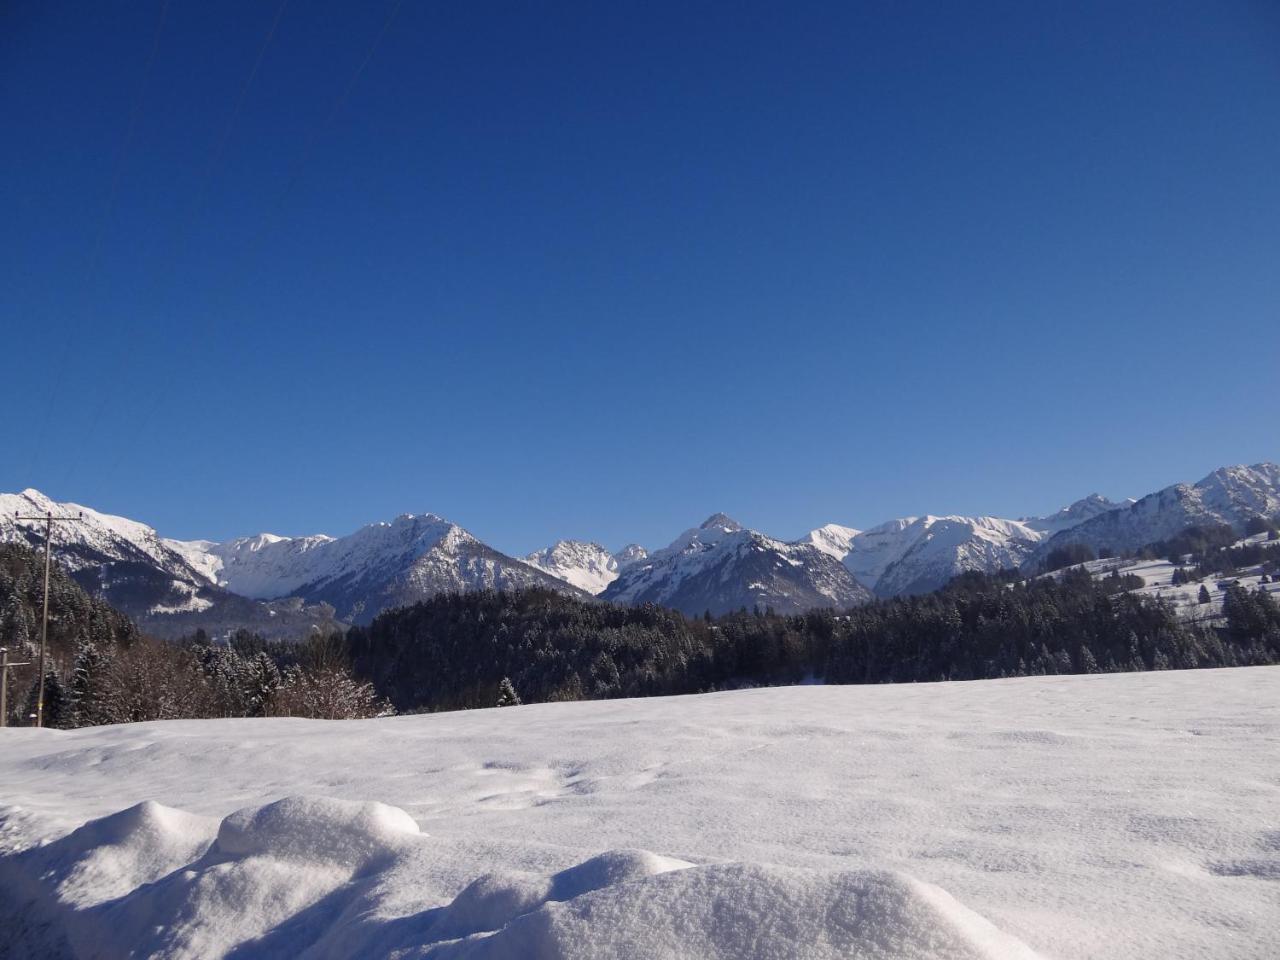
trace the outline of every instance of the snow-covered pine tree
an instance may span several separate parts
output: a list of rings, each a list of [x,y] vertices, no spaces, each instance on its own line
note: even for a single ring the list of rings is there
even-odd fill
[[[89,726],[110,722],[105,706],[105,671],[108,665],[106,656],[95,641],[86,639],[79,643],[68,692],[69,708],[69,725],[75,727]]]
[[[280,670],[275,663],[265,652],[260,651],[244,663],[245,700],[246,713],[250,716],[264,716],[269,702],[282,683]]]
[[[46,670],[44,690],[43,725],[52,728],[65,728],[71,725],[69,696],[66,687],[57,671],[51,666]],[[38,678],[33,678],[28,694],[21,719],[24,724],[34,725],[39,695]]]
[[[498,696],[495,706],[502,707],[521,705],[522,702],[511,681],[510,678],[504,677],[499,686]]]

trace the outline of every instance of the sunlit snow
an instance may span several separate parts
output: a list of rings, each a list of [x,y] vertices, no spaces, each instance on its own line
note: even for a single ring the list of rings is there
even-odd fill
[[[70,731],[0,730],[0,845],[14,853],[0,862],[0,955],[24,956],[309,957],[557,957],[1178,958],[1274,958],[1280,919],[1280,667],[889,686],[800,687],[645,700],[557,704],[363,721],[246,720],[178,721]]]

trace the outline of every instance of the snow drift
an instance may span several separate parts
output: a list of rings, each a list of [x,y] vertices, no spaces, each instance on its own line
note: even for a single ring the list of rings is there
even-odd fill
[[[293,797],[231,814],[214,828],[213,820],[147,802],[83,826],[64,838],[3,862],[11,924],[24,916],[28,923],[6,944],[10,955],[96,957],[407,957],[506,960],[521,958],[742,957],[865,958],[869,960],[1033,960],[1035,953],[938,889],[899,873],[870,871],[823,872],[738,863],[701,866],[639,850],[609,851],[549,876],[511,870],[479,876],[445,904],[420,903],[417,913],[387,918],[381,908],[389,897],[412,900],[431,843],[405,811],[391,806],[314,797]]]

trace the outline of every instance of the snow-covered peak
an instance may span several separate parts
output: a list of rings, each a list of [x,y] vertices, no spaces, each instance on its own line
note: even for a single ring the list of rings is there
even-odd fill
[[[360,576],[404,562],[439,546],[450,550],[473,538],[458,526],[433,514],[402,514],[393,520],[371,523],[343,538],[320,535],[291,537],[263,534],[211,545],[208,552],[215,560],[219,584],[236,593],[253,598],[270,598],[286,596],[308,584],[345,577]]]
[[[618,576],[619,562],[605,547],[595,543],[572,540],[561,540],[552,546],[525,556],[525,562],[576,587],[594,595],[600,593]]]
[[[1007,567],[1017,568],[1044,534],[1022,521],[990,517],[940,516],[901,517],[853,535],[842,557],[844,564],[861,583],[872,585],[880,595],[925,591],[944,584],[954,576],[967,570],[992,571]],[[834,549],[839,547],[838,538],[826,540]],[[820,531],[814,531],[809,538],[816,538]]]
[[[751,533],[735,521],[723,514],[718,513],[711,516],[698,527],[689,529],[683,532],[665,548],[655,551],[646,558],[645,562],[650,563],[658,559],[681,554],[700,552],[717,545],[728,538],[740,538]]]
[[[1238,465],[1219,468],[1194,485],[1194,490],[1203,508],[1208,511],[1225,516],[1269,516],[1280,512],[1280,465],[1268,461],[1252,465]]]
[[[828,555],[842,560],[849,552],[853,539],[863,531],[857,529],[837,524],[828,524],[811,531],[797,542],[811,545]]]
[[[1125,503],[1117,503],[1098,493],[1093,493],[1072,503],[1053,514],[1036,518],[1027,518],[1022,521],[1028,526],[1044,534],[1051,535],[1071,528],[1101,514],[1120,508]]]
[[[648,551],[642,546],[636,543],[631,543],[616,551],[613,556],[620,571],[631,565],[647,559]]]
[[[846,608],[870,598],[869,592],[833,557],[807,542],[787,543],[742,526],[719,513],[700,526],[685,531],[668,546],[624,568],[603,595],[605,599],[627,603],[658,603],[692,614],[708,611],[720,613],[745,607],[772,607],[778,611],[793,612],[820,607]]]
[[[1037,552],[1037,560],[1050,551],[1071,544],[1085,544],[1098,553],[1115,553],[1138,549],[1173,536],[1192,524],[1218,523],[1239,526],[1256,516],[1274,516],[1280,513],[1280,466],[1266,462],[1252,465],[1238,465],[1219,468],[1195,484],[1175,484],[1059,532]]]
[[[742,525],[735,520],[723,513],[717,512],[709,517],[700,525],[699,529],[704,531],[719,530],[725,532],[736,532],[744,529]]]
[[[55,554],[66,569],[73,572],[109,561],[123,560],[147,562],[163,569],[175,578],[194,583],[203,583],[206,579],[198,567],[194,568],[183,553],[175,550],[148,525],[127,518],[99,512],[76,503],[55,501],[37,490],[29,488],[18,494],[0,494],[0,542],[20,541],[34,544],[43,542],[45,524],[40,520],[18,520],[17,516],[28,517],[51,514],[55,517],[72,518],[73,522],[54,523],[51,536]]]

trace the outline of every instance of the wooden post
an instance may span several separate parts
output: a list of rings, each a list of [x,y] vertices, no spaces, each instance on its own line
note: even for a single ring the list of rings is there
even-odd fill
[[[7,688],[9,671],[14,667],[27,665],[29,661],[10,662],[7,647],[0,647],[0,727],[7,726]]]
[[[43,609],[41,639],[38,662],[39,666],[38,689],[36,711],[36,727],[43,726],[44,702],[48,624],[51,554],[51,534],[54,521],[72,521],[83,520],[83,514],[76,517],[54,517],[50,509],[44,516],[22,517],[15,512],[15,521],[44,521],[46,527],[45,538],[45,559]]]

